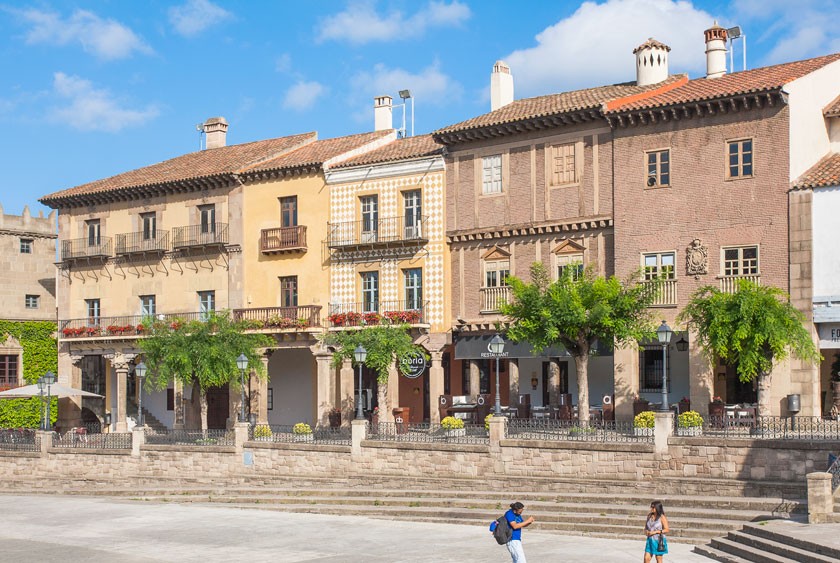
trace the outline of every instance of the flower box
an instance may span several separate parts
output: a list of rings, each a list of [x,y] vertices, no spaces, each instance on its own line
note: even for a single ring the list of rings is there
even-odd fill
[[[314,434],[294,434],[293,439],[294,442],[303,443],[309,443],[314,442]]]
[[[702,435],[702,427],[698,426],[692,427],[677,427],[677,436],[698,436]]]
[[[446,434],[447,438],[463,437],[466,436],[466,428],[453,428],[451,429],[446,429]]]
[[[653,436],[654,430],[653,428],[645,428],[635,427],[634,430],[634,435],[637,436]]]

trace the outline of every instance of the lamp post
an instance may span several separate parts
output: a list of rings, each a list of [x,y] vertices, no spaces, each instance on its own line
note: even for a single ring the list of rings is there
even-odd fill
[[[354,351],[354,358],[358,367],[358,394],[356,406],[356,420],[360,420],[364,419],[364,416],[362,404],[362,368],[367,356],[367,351],[362,345],[358,345]]]
[[[660,410],[664,412],[669,410],[667,391],[667,347],[672,337],[673,333],[672,329],[667,325],[665,320],[663,320],[661,325],[657,329],[657,336],[660,343],[663,347],[663,362],[662,395],[662,404]]]
[[[46,385],[43,377],[39,377],[37,381],[39,392],[41,399],[41,403],[40,422],[41,430],[46,430],[45,417],[44,392]]]
[[[45,425],[45,430],[49,430],[52,428],[51,417],[51,395],[50,390],[52,385],[56,383],[56,377],[54,373],[49,370],[43,377],[45,384],[47,388],[47,417]]]
[[[241,389],[240,422],[246,422],[245,407],[244,375],[245,371],[248,367],[249,363],[248,359],[243,353],[237,358],[236,362],[241,374]]]
[[[147,368],[144,362],[141,362],[135,366],[135,377],[137,378],[138,396],[138,419],[137,423],[138,427],[143,427],[142,395],[142,381],[146,374]]]
[[[495,399],[494,416],[501,416],[500,393],[500,381],[499,358],[503,352],[505,344],[504,338],[497,334],[492,339],[489,346],[491,353],[495,356],[496,362],[496,390]]]

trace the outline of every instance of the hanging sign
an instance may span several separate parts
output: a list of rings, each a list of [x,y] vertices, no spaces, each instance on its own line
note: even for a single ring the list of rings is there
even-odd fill
[[[418,351],[412,351],[405,357],[400,360],[400,372],[406,377],[410,379],[415,379],[420,377],[425,372],[427,365],[426,359],[422,352]]]

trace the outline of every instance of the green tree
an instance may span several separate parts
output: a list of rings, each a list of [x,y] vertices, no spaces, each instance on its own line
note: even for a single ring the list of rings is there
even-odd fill
[[[364,347],[367,352],[365,366],[374,370],[377,374],[378,388],[377,400],[379,405],[384,407],[387,397],[387,385],[389,378],[389,370],[394,364],[417,354],[421,354],[428,360],[428,354],[419,346],[414,343],[408,325],[403,324],[399,325],[384,324],[375,326],[370,326],[357,330],[349,330],[325,333],[321,338],[324,344],[335,348],[332,362],[335,367],[340,367],[344,361],[348,359],[352,361],[355,368],[354,350],[360,345]]]
[[[207,430],[207,404],[206,391],[212,387],[218,387],[230,383],[239,388],[240,372],[235,362],[240,353],[248,357],[250,366],[256,370],[259,377],[266,376],[260,357],[259,349],[270,346],[274,342],[268,335],[247,332],[254,327],[249,321],[233,321],[228,312],[209,313],[205,320],[186,321],[182,320],[154,321],[149,331],[149,337],[139,340],[139,347],[143,350],[148,369],[148,382],[154,389],[163,390],[173,381],[177,380],[183,384],[197,386],[200,394],[201,428]]]
[[[566,268],[561,278],[552,283],[544,265],[538,261],[530,267],[531,282],[527,283],[515,277],[508,277],[508,283],[511,287],[511,300],[500,307],[501,311],[511,322],[506,335],[514,342],[528,341],[536,353],[555,345],[561,345],[575,358],[578,386],[579,421],[586,423],[589,419],[588,361],[596,340],[608,346],[619,345],[635,345],[638,341],[653,337],[654,327],[648,308],[657,293],[639,282],[636,274],[624,283],[613,276],[609,278],[596,276],[590,267],[581,273],[574,268]]]
[[[805,315],[790,304],[788,295],[778,288],[758,285],[747,280],[739,280],[737,291],[733,293],[725,293],[712,286],[699,288],[676,320],[685,324],[697,334],[699,345],[711,363],[717,358],[736,366],[740,381],[747,383],[756,380],[758,389],[758,415],[769,416],[769,394],[770,376],[774,363],[783,361],[791,355],[804,361],[815,363],[822,359],[809,332],[804,328]]]

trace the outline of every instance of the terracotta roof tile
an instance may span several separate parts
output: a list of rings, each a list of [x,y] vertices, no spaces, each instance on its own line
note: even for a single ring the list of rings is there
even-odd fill
[[[235,173],[242,168],[252,163],[284,153],[316,140],[318,133],[311,132],[302,134],[194,152],[148,166],[50,194],[39,199],[43,204],[50,205],[64,199],[80,196],[120,191],[139,187],[161,185],[182,181],[194,180]]]
[[[738,95],[779,89],[788,83],[840,59],[840,52],[831,55],[800,61],[755,69],[729,74],[714,79],[700,78],[688,81],[685,85],[675,89],[612,107],[607,113],[614,113],[691,103]]]
[[[435,142],[431,135],[422,135],[396,140],[380,148],[341,162],[332,168],[343,168],[414,159],[441,154],[443,146]]]
[[[248,166],[241,171],[245,174],[273,170],[291,169],[314,166],[320,166],[332,159],[393,134],[394,130],[385,130],[321,140],[303,146],[298,149],[264,161]]]
[[[822,159],[793,183],[795,188],[802,189],[831,186],[840,186],[840,153],[831,153]]]
[[[824,110],[824,117],[840,117],[840,96],[837,96]]]
[[[610,100],[657,89],[683,79],[685,75],[673,75],[661,83],[645,86],[638,86],[633,82],[617,84],[517,100],[492,112],[434,131],[433,135],[440,135],[473,129],[499,125],[536,118],[556,115],[590,109],[600,109],[602,104]]]

